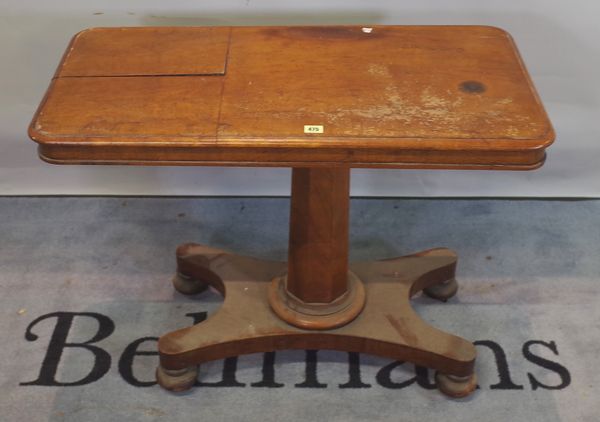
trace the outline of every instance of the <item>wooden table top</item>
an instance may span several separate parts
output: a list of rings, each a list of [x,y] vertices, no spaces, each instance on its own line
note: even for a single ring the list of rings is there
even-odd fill
[[[320,27],[170,27],[98,28],[82,31],[74,37],[31,124],[29,134],[39,145],[40,156],[51,163],[66,163],[270,166],[346,166],[350,167],[528,169],[539,168],[554,137],[553,130],[511,37],[499,28],[478,26],[324,26]]]

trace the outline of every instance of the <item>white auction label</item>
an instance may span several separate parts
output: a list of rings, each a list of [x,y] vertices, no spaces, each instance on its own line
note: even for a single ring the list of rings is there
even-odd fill
[[[322,125],[304,125],[304,133],[324,133],[324,126]]]

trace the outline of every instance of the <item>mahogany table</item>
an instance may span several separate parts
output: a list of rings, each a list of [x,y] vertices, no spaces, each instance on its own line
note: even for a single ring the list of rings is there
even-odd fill
[[[421,291],[444,302],[456,293],[456,253],[442,247],[407,256],[372,262],[348,263],[349,168],[530,170],[540,167],[555,134],[510,36],[499,28],[479,26],[322,26],[318,27],[186,27],[100,28],[85,30],[74,37],[31,124],[28,135],[39,144],[39,157],[53,164],[81,164],[252,166],[293,167],[288,264],[255,259],[196,244],[179,246],[174,287],[183,294],[196,294],[210,285],[226,296],[220,310],[207,321],[163,335],[158,342],[160,361],[156,376],[160,385],[175,392],[193,387],[199,363],[235,355],[285,349],[332,349],[373,354],[435,368],[439,390],[455,398],[470,394],[476,386],[473,343],[438,330],[421,320],[408,303],[410,298]]]

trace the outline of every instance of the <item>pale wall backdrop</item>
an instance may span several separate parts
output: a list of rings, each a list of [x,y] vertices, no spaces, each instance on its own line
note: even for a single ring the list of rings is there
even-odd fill
[[[278,1],[274,0],[223,0],[217,1],[187,0],[85,0],[1,0],[0,8],[0,195],[77,194],[98,195],[289,195],[289,169],[269,169],[84,166],[52,166],[37,159],[35,144],[27,139],[26,127],[71,36],[83,28],[97,26],[349,24],[481,24],[503,27],[513,34],[557,132],[557,141],[549,150],[546,166],[535,172],[384,170],[353,170],[352,194],[359,196],[487,196],[600,197],[600,43],[600,2],[581,0],[562,1],[552,0],[410,0],[329,0]]]

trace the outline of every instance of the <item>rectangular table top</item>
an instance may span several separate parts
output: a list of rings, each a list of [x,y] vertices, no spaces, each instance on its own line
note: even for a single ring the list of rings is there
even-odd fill
[[[56,163],[77,163],[197,165],[312,166],[533,169],[543,164],[546,149],[554,139],[554,132],[510,35],[499,28],[480,26],[320,26],[314,27],[174,27],[92,28],[81,32],[72,39],[30,127],[29,134],[38,144],[41,158]]]

